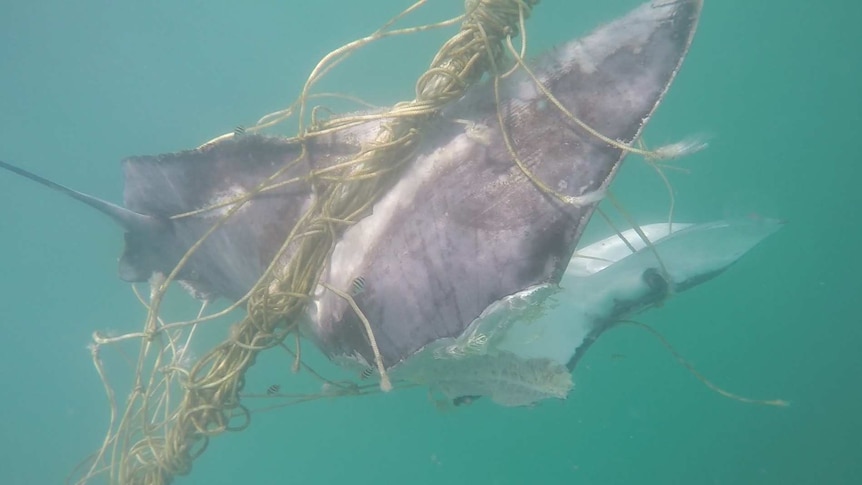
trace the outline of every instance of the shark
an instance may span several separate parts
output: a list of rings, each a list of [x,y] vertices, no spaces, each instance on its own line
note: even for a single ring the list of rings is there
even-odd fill
[[[519,68],[495,85],[487,80],[474,86],[429,122],[415,155],[398,181],[374,204],[370,213],[340,234],[303,316],[300,329],[327,357],[343,365],[373,370],[376,355],[358,314],[342,294],[349,294],[370,324],[383,367],[399,379],[425,384],[453,398],[485,394],[502,405],[523,405],[551,397],[562,398],[571,390],[571,371],[590,343],[620,318],[656,305],[668,296],[709,280],[780,226],[766,221],[753,229],[740,223],[647,225],[643,228],[650,244],[627,232],[577,250],[583,231],[628,153],[623,147],[636,142],[673,82],[690,48],[702,9],[702,0],[654,0],[530,61],[530,72]],[[247,294],[272,262],[291,229],[315,200],[316,192],[307,177],[310,170],[345,162],[379,133],[381,121],[370,121],[300,143],[288,138],[247,134],[223,139],[192,150],[124,159],[124,202],[118,205],[69,188],[2,160],[0,167],[67,195],[111,217],[125,232],[125,245],[119,260],[119,277],[126,282],[141,282],[172,271],[186,252],[232,208],[237,213],[219,225],[190,257],[175,278],[197,299],[237,301]],[[552,300],[568,310],[569,317],[545,315]],[[266,179],[277,187],[244,199]],[[713,236],[748,232],[754,235],[724,238],[728,244],[717,244]]]
[[[624,231],[579,248],[572,257],[560,283],[536,285],[501,299],[488,307],[458,337],[437,340],[394,369],[394,374],[406,380],[423,384],[460,404],[467,403],[484,396],[504,406],[528,406],[549,398],[565,399],[574,388],[573,371],[595,341],[608,330],[718,276],[730,268],[746,254],[784,226],[784,220],[751,216],[746,218],[698,223],[652,223]]]

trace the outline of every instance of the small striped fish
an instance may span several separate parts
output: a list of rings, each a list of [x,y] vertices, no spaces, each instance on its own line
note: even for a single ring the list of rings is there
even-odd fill
[[[353,280],[351,285],[350,296],[357,296],[363,293],[365,289],[366,285],[366,281],[364,277],[360,276]]]

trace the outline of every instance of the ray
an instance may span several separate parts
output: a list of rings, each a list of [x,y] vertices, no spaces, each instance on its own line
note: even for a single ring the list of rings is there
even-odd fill
[[[581,38],[565,44],[500,78],[475,85],[430,122],[406,172],[361,221],[348,228],[337,240],[301,328],[329,358],[367,368],[377,359],[384,368],[409,367],[409,360],[431,344],[462,338],[477,318],[509,296],[544,285],[557,286],[563,278],[586,225],[627,154],[664,97],[691,45],[703,2],[697,0],[646,4]],[[192,247],[196,247],[175,278],[199,300],[240,300],[251,290],[278,253],[290,231],[315,200],[314,177],[359,153],[380,131],[380,118],[303,141],[244,133],[178,153],[127,158],[122,165],[125,177],[123,207],[76,191],[8,163],[0,162],[0,167],[73,197],[111,217],[127,232],[118,270],[122,280],[136,282],[172,272]],[[546,371],[525,360],[529,373]],[[289,259],[294,251],[290,246],[280,258]]]

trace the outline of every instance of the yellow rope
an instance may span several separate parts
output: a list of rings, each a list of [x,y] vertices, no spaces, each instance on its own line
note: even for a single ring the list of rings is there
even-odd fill
[[[623,320],[617,323],[631,325],[643,329],[652,335],[670,352],[673,357],[697,379],[711,390],[726,398],[748,404],[779,407],[787,407],[791,404],[787,401],[779,399],[773,399],[767,400],[750,398],[733,393],[726,390],[715,384],[695,369],[693,365],[687,360],[656,330],[650,326],[640,322],[632,320]]]
[[[118,411],[113,392],[106,384],[117,433],[109,432],[84,481],[107,470],[113,483],[159,485],[170,482],[174,476],[190,473],[193,460],[205,450],[211,436],[248,426],[249,410],[239,402],[245,374],[261,350],[281,345],[284,338],[296,330],[297,318],[317,286],[332,248],[344,230],[367,214],[372,206],[397,180],[415,154],[425,124],[448,103],[459,98],[494,65],[505,51],[503,41],[519,34],[536,0],[468,0],[466,14],[456,19],[426,26],[392,30],[393,23],[426,2],[421,0],[369,36],[329,53],[310,74],[296,104],[264,118],[257,125],[230,133],[257,132],[298,112],[299,134],[293,140],[304,148],[299,156],[242,198],[229,202],[226,213],[191,247],[170,274],[152,282],[152,293],[145,304],[149,313],[142,332],[120,337],[95,336],[95,347],[140,338],[139,360],[135,365],[137,380],[123,412]],[[183,332],[214,319],[214,315],[166,325],[158,316],[169,285],[208,237],[238,213],[242,206],[259,194],[289,183],[310,182],[317,196],[312,205],[293,228],[271,264],[248,295],[217,316],[245,304],[247,316],[232,327],[230,338],[215,347],[188,369],[174,362],[185,350],[181,343]],[[450,25],[461,20],[461,30],[442,46],[426,72],[417,80],[415,100],[399,103],[386,112],[321,120],[312,109],[310,123],[306,128],[307,102],[315,96],[309,90],[325,75],[357,49],[381,38]],[[285,171],[305,158],[307,144],[313,138],[342,130],[370,120],[380,120],[379,134],[348,161],[312,172],[308,177],[275,183]],[[328,288],[349,302],[365,327],[381,377],[381,390],[391,388],[371,327],[349,295],[337,289]],[[108,382],[95,349],[93,357],[104,383]],[[107,468],[100,468],[108,449],[114,457]],[[211,208],[175,215],[174,219],[196,215]],[[174,392],[183,393],[177,405],[172,397]]]
[[[108,473],[112,483],[152,485],[168,484],[175,476],[190,473],[194,459],[205,451],[210,437],[249,425],[250,411],[239,401],[246,372],[261,351],[278,345],[290,352],[282,341],[293,332],[297,343],[293,367],[302,367],[296,321],[318,285],[330,252],[343,231],[369,213],[374,203],[387,192],[415,156],[425,125],[448,103],[459,98],[487,72],[493,76],[494,93],[499,107],[499,80],[523,68],[550,103],[588,133],[616,148],[656,159],[673,157],[702,147],[696,142],[679,143],[653,151],[636,148],[606,137],[573,116],[538,80],[523,61],[526,50],[525,22],[537,0],[467,0],[465,15],[438,23],[402,29],[391,28],[398,21],[427,2],[420,0],[370,35],[336,49],[322,59],[308,77],[297,100],[290,106],[261,118],[256,125],[217,137],[198,148],[204,150],[226,138],[260,131],[297,115],[298,133],[292,140],[303,148],[298,156],[241,198],[174,216],[176,220],[220,208],[228,210],[186,253],[169,275],[152,280],[150,299],[139,298],[149,312],[143,331],[117,337],[94,335],[93,361],[105,386],[111,408],[111,425],[102,447],[91,459],[91,466],[78,483],[82,483],[99,474]],[[206,239],[238,213],[243,205],[263,193],[296,183],[310,183],[316,196],[312,205],[300,218],[257,283],[247,295],[221,311],[192,320],[165,324],[159,316],[168,287]],[[342,95],[310,93],[317,82],[359,49],[379,39],[453,25],[461,21],[461,29],[441,47],[428,68],[416,81],[415,99],[397,104],[388,110],[321,119],[316,108],[308,109],[310,99]],[[379,133],[350,159],[312,171],[308,176],[281,180],[283,174],[305,159],[309,141],[373,121],[379,122]],[[97,353],[101,345],[121,343],[140,338],[139,359],[134,365],[137,380],[121,413]],[[229,337],[188,368],[179,364],[196,329],[244,305],[247,316],[232,326]],[[520,159],[507,132],[499,108],[497,114],[506,146],[514,162],[538,189],[566,203],[578,205],[595,202],[603,193],[574,197],[558,193],[534,176]],[[371,325],[348,293],[324,284],[324,288],[345,299],[363,324],[380,378],[380,391],[392,388]],[[352,395],[370,392],[366,387],[340,384],[322,379],[327,390],[316,396],[295,396],[289,403],[336,395]],[[505,53],[511,53],[516,62],[506,73],[499,69]],[[516,49],[511,39],[521,35],[520,49]],[[173,397],[180,392],[179,404]],[[113,458],[104,465],[107,454]]]

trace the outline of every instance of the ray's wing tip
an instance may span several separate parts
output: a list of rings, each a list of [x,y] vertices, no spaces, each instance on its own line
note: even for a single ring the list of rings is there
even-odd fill
[[[648,2],[651,8],[672,8],[678,11],[685,11],[682,9],[686,9],[695,16],[699,13],[703,6],[703,0],[653,0]]]
[[[668,22],[672,22],[678,30],[682,33],[688,32],[689,39],[693,36],[698,24],[703,6],[703,0],[653,0],[642,5],[641,10],[643,12],[654,21],[661,23]]]

